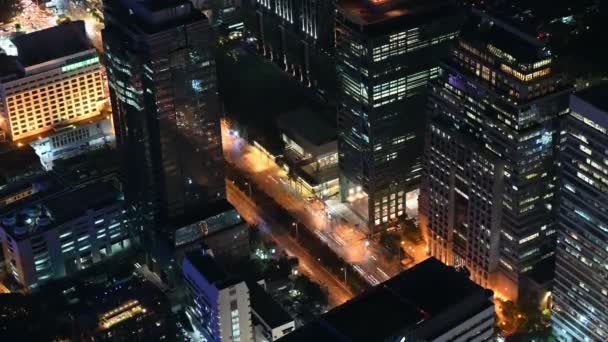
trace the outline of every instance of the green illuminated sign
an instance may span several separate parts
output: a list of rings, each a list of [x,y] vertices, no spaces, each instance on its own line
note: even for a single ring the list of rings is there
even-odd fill
[[[99,57],[94,57],[89,59],[70,64],[66,65],[62,67],[62,72],[67,72],[81,68],[87,66],[98,63],[99,61]]]

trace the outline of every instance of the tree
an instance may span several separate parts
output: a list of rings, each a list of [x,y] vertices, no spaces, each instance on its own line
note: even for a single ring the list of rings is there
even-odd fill
[[[322,289],[317,283],[313,282],[307,277],[303,275],[300,275],[295,278],[293,283],[294,288],[301,293],[304,300],[309,303],[317,303],[323,306],[327,305],[327,297],[325,293]]]
[[[258,225],[253,224],[249,226],[249,240],[252,250],[254,250],[260,246],[263,242],[263,237],[260,231],[260,229]]]
[[[403,224],[403,232],[404,238],[405,238],[415,243],[418,243],[422,241],[422,236],[420,228],[413,222],[411,221],[405,221]]]
[[[401,238],[399,234],[395,233],[387,232],[383,232],[380,237],[380,243],[393,253],[397,253],[398,252],[401,245]]]

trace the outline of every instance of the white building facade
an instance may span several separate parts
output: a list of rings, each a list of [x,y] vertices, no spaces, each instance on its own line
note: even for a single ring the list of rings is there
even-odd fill
[[[33,290],[49,280],[65,277],[100,262],[129,247],[131,243],[126,227],[127,221],[124,213],[122,195],[108,183],[97,183],[83,188],[74,189],[55,196],[51,196],[39,202],[21,206],[2,217],[0,223],[0,237],[6,261],[7,272],[26,290]]]
[[[60,159],[66,159],[100,148],[108,146],[115,146],[115,136],[111,116],[103,117],[99,116],[92,120],[55,128],[47,136],[31,142],[29,146],[33,147],[40,158],[43,167],[47,170],[53,169],[53,161]]]

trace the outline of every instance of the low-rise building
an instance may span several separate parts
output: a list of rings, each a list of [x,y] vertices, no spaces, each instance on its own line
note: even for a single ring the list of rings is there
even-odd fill
[[[335,125],[329,122],[318,113],[309,108],[300,108],[280,116],[277,121],[278,126],[285,149],[283,155],[284,167],[294,181],[292,185],[301,193],[313,197],[325,199],[339,194],[339,175],[338,166],[337,133]]]
[[[254,282],[246,282],[249,290],[251,307],[255,338],[255,342],[270,342],[275,341],[295,330],[295,321],[266,291],[262,285]]]
[[[249,251],[249,225],[240,215],[232,205],[225,200],[221,200],[210,204],[202,208],[196,215],[183,217],[178,220],[171,222],[155,235],[149,251],[150,255],[146,266],[158,275],[165,284],[171,288],[178,287],[181,282],[182,276],[178,270],[186,253],[198,250],[202,247],[212,251],[215,258],[224,265],[229,265],[248,255]]]
[[[150,282],[133,277],[133,278],[115,282],[72,287],[63,293],[70,292],[70,299],[73,303],[68,309],[73,320],[77,340],[86,342],[101,341],[105,342],[116,341],[158,341],[169,340],[169,316],[171,312],[171,307],[165,295]]]
[[[121,169],[120,159],[120,155],[115,149],[109,148],[101,148],[84,154],[80,154],[66,159],[59,159],[54,161],[53,170],[52,174],[62,183],[73,186],[78,186],[100,182],[110,181],[120,188],[119,174]]]
[[[109,115],[100,115],[88,120],[82,121],[76,124],[59,125],[28,143],[33,147],[40,159],[43,166],[47,171],[53,169],[55,160],[70,158],[97,149],[105,147],[113,147],[115,143],[114,129]]]
[[[108,258],[129,247],[131,243],[128,233],[122,193],[109,182],[95,183],[80,187],[72,187],[40,196],[33,196],[31,200],[23,201],[4,208],[0,223],[0,236],[5,257],[7,270],[17,283],[27,290],[33,290],[49,280],[68,276]]]
[[[32,179],[40,177],[44,172],[39,158],[30,146],[23,146],[19,147],[12,144],[0,144],[0,208],[20,200],[26,198],[39,191],[39,188]]]
[[[340,306],[336,307],[319,318],[279,340],[283,342],[318,341],[430,341],[469,341],[473,342],[492,341],[494,337],[494,304],[492,291],[486,290],[470,280],[467,273],[448,266],[432,257],[421,263],[378,285]]]

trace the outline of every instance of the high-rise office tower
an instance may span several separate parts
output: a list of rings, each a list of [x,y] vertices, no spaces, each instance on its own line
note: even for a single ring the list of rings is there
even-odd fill
[[[426,89],[427,83],[439,75],[439,62],[441,57],[447,54],[447,44],[457,36],[460,25],[460,12],[447,1],[442,0],[424,1],[397,1],[343,0],[337,2],[336,33],[336,58],[340,88],[338,98],[338,142],[341,196],[368,224],[370,232],[393,224],[405,215],[406,193],[417,188],[421,172],[422,138],[424,134]]]
[[[158,226],[197,211],[201,204],[225,198],[225,190],[219,119],[220,110],[216,89],[216,71],[212,46],[214,37],[207,18],[187,1],[166,2],[158,0],[105,0],[104,5],[105,27],[102,33],[116,133],[116,140],[125,157],[125,187],[127,199],[132,206],[139,210],[145,222],[153,222]]]
[[[220,39],[236,39],[241,38],[244,28],[243,18],[244,8],[243,0],[191,0],[192,3],[195,8],[203,12],[203,13],[207,18]]]
[[[532,273],[539,262],[553,256],[555,241],[554,199],[556,190],[555,157],[559,118],[568,112],[568,95],[571,90],[553,70],[553,57],[545,44],[514,26],[489,15],[477,11],[463,28],[459,40],[442,66],[441,76],[431,83],[429,107],[431,121],[427,131],[424,165],[424,177],[421,193],[421,211],[428,220],[428,241],[430,254],[450,265],[468,267],[473,280],[483,286],[490,286],[501,296],[517,299],[522,275],[531,275],[526,279],[535,279]]]
[[[17,51],[17,56],[0,56],[0,131],[4,130],[8,132],[13,141],[26,139],[33,140],[51,131],[59,125],[70,124],[100,116],[102,108],[107,99],[103,67],[97,52],[87,39],[84,21],[75,21],[32,33],[17,36],[12,41]]]
[[[320,95],[328,100],[332,100],[335,95],[335,71],[333,57],[333,36],[334,29],[333,15],[334,11],[333,1],[317,0],[255,0],[254,8],[249,11],[251,17],[247,29],[251,31],[257,42],[259,53],[283,67],[285,71],[306,86],[310,86]]]
[[[608,254],[608,158],[606,154],[608,147],[608,85],[604,84],[583,91],[571,97],[570,107],[571,111],[563,125],[566,135],[560,157],[561,165],[559,217],[558,215],[558,243],[556,251],[556,268],[554,289],[554,310],[553,314],[554,334],[561,341],[608,341],[608,272],[605,265]]]

